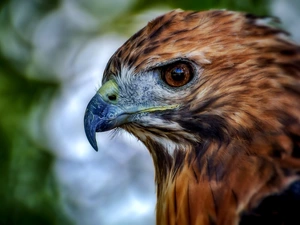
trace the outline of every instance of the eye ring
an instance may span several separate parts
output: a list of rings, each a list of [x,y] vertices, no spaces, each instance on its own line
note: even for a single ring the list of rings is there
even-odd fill
[[[177,62],[166,66],[165,67],[162,72],[162,77],[165,83],[172,87],[179,87],[183,86],[189,82],[192,78],[193,77],[193,73],[192,69],[190,65],[184,62]]]

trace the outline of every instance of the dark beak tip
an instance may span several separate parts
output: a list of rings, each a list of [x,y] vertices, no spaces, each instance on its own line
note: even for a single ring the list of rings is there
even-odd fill
[[[92,146],[97,153],[98,151],[98,146],[96,145],[94,146]]]
[[[87,110],[84,117],[84,128],[86,136],[89,142],[96,152],[97,150],[98,152],[98,148],[96,138],[96,129],[99,122],[99,118],[92,113],[91,111]]]

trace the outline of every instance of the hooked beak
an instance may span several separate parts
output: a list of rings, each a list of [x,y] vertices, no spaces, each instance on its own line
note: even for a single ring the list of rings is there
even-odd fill
[[[143,104],[138,105],[129,105],[119,104],[123,101],[120,98],[118,86],[114,80],[109,80],[101,87],[95,95],[90,101],[87,106],[84,118],[84,127],[87,138],[89,142],[96,151],[98,150],[96,139],[96,132],[101,132],[110,130],[126,123],[134,121],[135,119],[134,115],[141,113],[148,113],[167,110],[173,109],[178,107],[178,105],[174,105],[154,106],[144,101]]]
[[[124,114],[122,110],[116,105],[110,104],[103,100],[102,96],[98,92],[91,100],[87,106],[84,118],[84,127],[87,138],[89,142],[96,151],[98,150],[96,139],[96,132],[101,132],[110,130],[126,122],[128,115]]]

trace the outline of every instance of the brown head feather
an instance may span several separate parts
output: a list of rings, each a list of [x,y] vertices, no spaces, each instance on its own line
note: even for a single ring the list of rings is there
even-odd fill
[[[286,32],[266,24],[266,19],[247,14],[221,10],[203,12],[194,12],[172,11],[152,21],[144,28],[130,38],[112,57],[106,69],[103,80],[108,80],[110,75],[122,76],[122,69],[133,70],[134,74],[142,76],[143,72],[166,64],[176,60],[187,60],[197,65],[197,83],[188,87],[189,95],[175,96],[174,101],[182,103],[180,110],[161,113],[161,117],[167,121],[175,121],[182,129],[177,131],[164,129],[160,127],[152,128],[129,124],[123,127],[144,142],[152,155],[155,165],[158,196],[157,211],[157,224],[165,225],[186,224],[192,225],[217,224],[237,224],[245,219],[269,196],[278,195],[288,188],[291,183],[299,179],[300,163],[300,47],[287,39]],[[173,154],[169,153],[153,136],[168,138],[176,143]]]

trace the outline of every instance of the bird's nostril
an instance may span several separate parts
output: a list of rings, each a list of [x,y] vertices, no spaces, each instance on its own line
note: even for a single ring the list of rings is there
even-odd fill
[[[117,99],[117,96],[113,94],[111,95],[109,95],[108,98],[109,100],[114,101]]]

